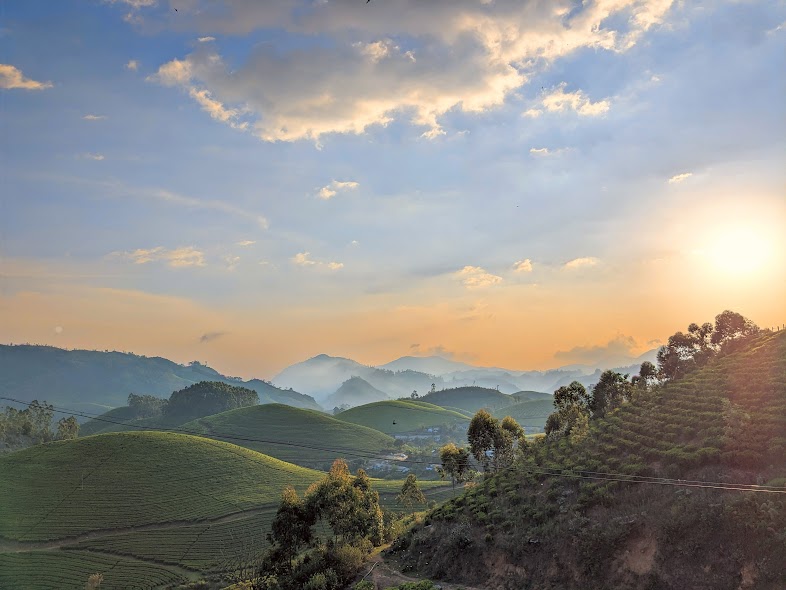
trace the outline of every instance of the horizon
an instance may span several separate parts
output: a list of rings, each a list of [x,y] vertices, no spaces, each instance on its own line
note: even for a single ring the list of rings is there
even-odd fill
[[[0,220],[0,341],[34,341],[65,348],[129,350],[182,362],[198,359],[228,375],[259,378],[326,351],[376,367],[400,356],[438,356],[482,366],[547,369],[614,356],[638,357],[693,321],[710,321],[725,308],[740,312],[764,328],[783,324],[786,298],[786,187],[783,88],[774,72],[784,70],[786,7],[782,2],[616,2],[435,0],[431,3],[322,1],[204,3],[200,0],[107,0],[95,3],[34,1],[4,4],[0,20],[3,196]]]

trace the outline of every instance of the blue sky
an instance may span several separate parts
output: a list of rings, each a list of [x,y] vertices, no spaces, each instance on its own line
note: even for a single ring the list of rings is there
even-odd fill
[[[117,0],[100,2],[3,2],[0,14],[0,103],[2,187],[0,210],[0,339],[160,354],[182,361],[198,358],[237,374],[265,376],[290,363],[325,351],[376,364],[413,351],[443,350],[463,360],[525,369],[557,365],[574,346],[624,346],[634,355],[691,321],[704,321],[730,306],[766,326],[786,321],[784,157],[786,10],[784,2],[632,0],[604,2],[469,0],[279,1]]]

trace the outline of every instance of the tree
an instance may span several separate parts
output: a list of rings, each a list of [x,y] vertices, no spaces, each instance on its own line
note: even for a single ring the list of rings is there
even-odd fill
[[[588,407],[593,417],[602,417],[609,411],[619,406],[624,402],[629,400],[632,392],[631,385],[627,380],[627,376],[610,370],[602,372],[598,383],[591,388],[591,399]]]
[[[490,459],[489,453],[495,448],[495,441],[498,436],[498,425],[497,420],[490,415],[486,410],[481,409],[474,416],[470,423],[467,434],[470,450],[474,458],[482,465],[484,472],[489,471]]]
[[[653,363],[649,361],[644,361],[641,366],[635,383],[640,387],[646,388],[648,386],[657,378],[657,369]]]
[[[470,467],[469,463],[470,453],[464,448],[460,448],[451,442],[441,448],[440,452],[441,468],[440,473],[443,478],[447,475],[451,477],[453,489],[455,489],[455,483],[465,481],[470,472]]]
[[[719,346],[728,341],[752,335],[757,333],[761,330],[755,323],[736,312],[726,310],[719,314],[715,318],[715,324],[714,331],[712,335],[712,343]]]
[[[563,386],[557,389],[554,393],[554,398],[553,402],[555,407],[558,411],[574,406],[578,407],[583,410],[589,411],[591,397],[588,393],[583,385],[577,381],[573,381],[567,386]]]
[[[69,417],[60,419],[57,424],[57,438],[60,440],[70,440],[78,437],[79,425],[75,417],[71,416]]]
[[[420,488],[415,474],[409,474],[406,479],[397,498],[397,502],[404,505],[410,510],[415,505],[426,503],[426,499]]]
[[[292,560],[296,557],[300,549],[310,543],[312,538],[311,528],[316,518],[306,508],[294,489],[287,485],[282,495],[281,503],[271,525],[271,531],[268,536],[270,543],[275,546],[280,556],[280,561],[286,570],[290,570]]]
[[[417,390],[413,390],[410,397],[412,398],[410,399],[417,399],[419,398],[419,394],[418,394]]]
[[[514,453],[516,449],[524,447],[525,442],[525,430],[510,416],[505,416],[499,424],[494,447],[494,458],[495,468],[508,467],[513,461]]]
[[[99,590],[100,586],[103,581],[103,574],[99,573],[94,573],[89,576],[85,586],[85,590]]]

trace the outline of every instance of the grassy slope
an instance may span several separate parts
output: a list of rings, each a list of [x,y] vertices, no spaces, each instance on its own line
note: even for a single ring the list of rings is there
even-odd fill
[[[226,438],[225,440],[292,463],[309,466],[331,462],[345,450],[349,453],[344,457],[349,461],[356,456],[349,452],[378,453],[383,449],[391,447],[394,441],[392,437],[367,427],[343,421],[316,411],[299,409],[279,404],[270,404],[232,410],[183,424],[182,429],[198,432],[213,438],[222,439],[222,434],[233,437],[264,439],[271,442],[254,442]],[[299,447],[276,443],[295,443],[305,446]]]
[[[467,421],[466,415],[424,402],[416,401],[391,400],[368,404],[350,409],[340,413],[335,417],[341,420],[370,427],[385,433],[399,433],[417,430],[426,427],[463,422]]]
[[[284,486],[293,485],[301,492],[311,483],[323,477],[324,473],[295,466],[229,443],[185,435],[155,432],[105,434],[30,448],[0,458],[0,587],[31,590],[83,588],[88,575],[101,571],[106,577],[101,589],[156,588],[183,578],[183,567],[194,570],[194,575],[226,571],[241,561],[260,554],[266,544],[266,534]],[[372,480],[384,506],[392,507],[403,482]],[[65,545],[62,549],[43,550],[34,544],[25,551],[12,553],[14,541],[33,542],[60,538]],[[421,482],[427,497],[442,500],[448,490],[443,482]],[[147,525],[167,527],[153,530],[127,529]],[[73,536],[94,532],[94,536],[80,541]],[[223,515],[232,521],[210,522]]]
[[[231,444],[202,438],[170,433],[141,432],[108,434],[29,448],[0,458],[0,495],[4,500],[0,508],[0,537],[27,541],[68,537],[88,531],[218,516],[277,502],[283,487],[289,483],[301,489],[321,477],[320,473],[289,464]]]
[[[502,418],[506,416],[510,416],[516,420],[528,432],[542,432],[544,428],[547,417],[554,411],[553,399],[550,395],[548,399],[526,401],[519,403],[496,409],[492,412],[495,417]]]
[[[495,408],[510,405],[513,401],[510,396],[494,389],[474,387],[461,387],[437,391],[427,394],[420,399],[424,401],[435,405],[456,407],[473,413],[482,408]]]
[[[786,331],[760,337],[740,351],[714,360],[709,366],[640,397],[604,419],[594,421],[584,440],[563,440],[534,445],[518,467],[489,478],[459,498],[434,511],[429,527],[416,530],[399,541],[404,565],[434,577],[481,583],[488,588],[539,587],[584,588],[736,590],[740,588],[781,588],[786,586],[786,546],[782,532],[786,529],[786,495],[616,482],[543,474],[542,469],[576,470],[708,481],[784,485],[786,474]],[[456,559],[470,550],[475,557],[469,561]]]

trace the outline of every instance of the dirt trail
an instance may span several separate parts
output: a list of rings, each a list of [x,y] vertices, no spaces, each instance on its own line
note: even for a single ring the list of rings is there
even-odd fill
[[[384,547],[374,553],[366,563],[365,570],[365,577],[361,576],[357,581],[364,579],[373,582],[377,590],[383,590],[392,586],[396,586],[406,582],[415,582],[422,581],[423,578],[416,578],[405,575],[398,571],[391,562],[385,561],[382,551],[388,547]],[[444,590],[487,590],[481,587],[450,583],[432,580],[435,584],[440,586]]]
[[[268,511],[276,506],[271,505],[228,514],[220,517],[208,518],[200,520],[180,521],[173,521],[126,527],[113,528],[97,530],[74,536],[47,541],[18,541],[4,538],[0,538],[0,552],[13,553],[36,550],[58,549],[80,543],[84,541],[93,540],[129,533],[172,529],[177,528],[198,527],[204,525],[212,525],[242,520]]]

